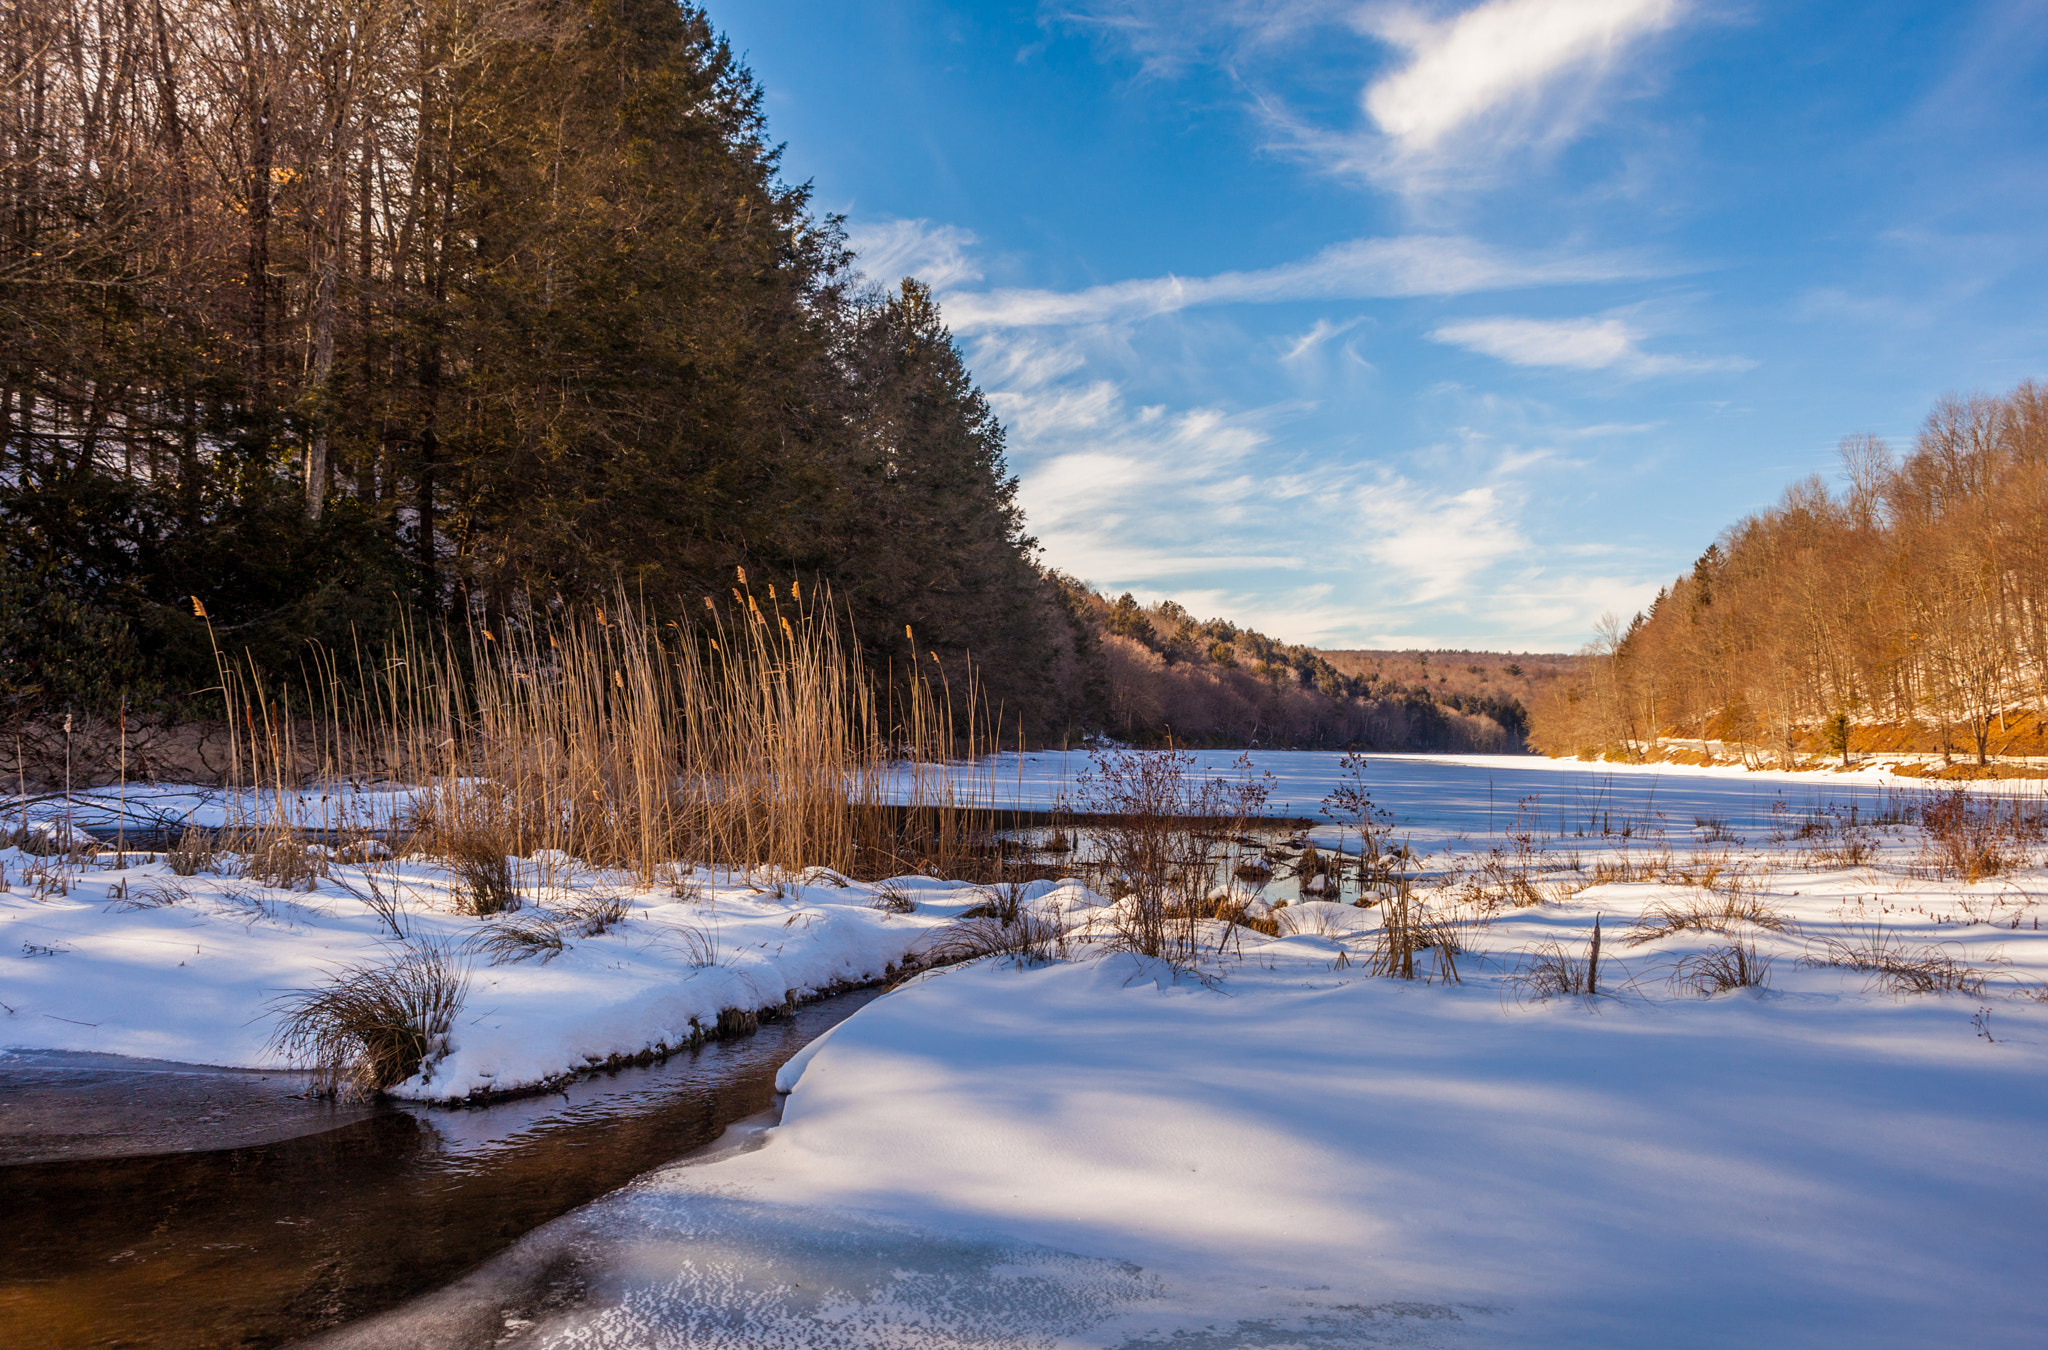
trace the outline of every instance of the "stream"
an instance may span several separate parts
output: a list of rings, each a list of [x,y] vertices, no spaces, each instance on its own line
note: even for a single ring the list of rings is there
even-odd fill
[[[788,1057],[878,994],[865,989],[812,1003],[749,1036],[679,1053],[660,1064],[589,1076],[556,1093],[457,1110],[395,1103],[367,1109],[306,1100],[299,1077],[86,1055],[16,1052],[0,1058],[0,1346],[32,1347],[270,1347],[382,1311],[453,1280],[542,1224],[718,1138],[730,1125],[774,1105],[773,1074]]]

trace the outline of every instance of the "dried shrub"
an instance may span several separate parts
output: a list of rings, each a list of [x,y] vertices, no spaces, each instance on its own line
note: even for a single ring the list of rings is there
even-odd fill
[[[270,1044],[290,1062],[312,1068],[318,1093],[368,1098],[412,1077],[427,1060],[445,1052],[447,1035],[467,993],[468,973],[446,950],[426,943],[405,947],[390,961],[352,964],[339,969],[321,989],[291,992],[274,1001],[280,1024]]]
[[[2005,873],[2025,864],[2026,847],[2039,841],[2043,826],[2039,810],[2029,810],[2021,803],[1975,797],[1966,788],[1958,787],[1923,801],[1915,812],[1926,836],[1920,863],[1939,878],[1973,882]]]
[[[1538,943],[1524,952],[1515,970],[1506,977],[1505,987],[1514,991],[1518,1001],[1534,1000],[1541,1001],[1556,997],[1597,995],[1599,991],[1602,936],[1600,917],[1596,915],[1594,927],[1587,944],[1584,957],[1574,955],[1562,943],[1551,941]]]
[[[1374,949],[1367,959],[1367,972],[1377,976],[1408,979],[1416,978],[1416,956],[1428,953],[1433,956],[1434,972],[1429,978],[1439,978],[1451,983],[1461,982],[1455,959],[1468,951],[1468,922],[1455,915],[1431,910],[1404,888],[1386,900],[1381,907],[1382,923],[1376,934]]]
[[[1753,942],[1738,941],[1730,945],[1687,956],[1677,963],[1670,978],[1673,986],[1704,997],[1740,988],[1763,988],[1768,986],[1771,958],[1760,954]]]
[[[1957,993],[1982,994],[1987,979],[1984,974],[1958,959],[1947,945],[1914,946],[1878,923],[1864,929],[1846,925],[1844,936],[1824,935],[1816,939],[1799,961],[1804,967],[1845,969],[1869,975],[1869,985],[1897,994]]]

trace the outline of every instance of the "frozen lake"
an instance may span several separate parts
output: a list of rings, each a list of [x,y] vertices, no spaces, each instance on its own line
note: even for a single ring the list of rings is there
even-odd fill
[[[1769,833],[1774,820],[1830,810],[1863,815],[1919,798],[1927,789],[1920,780],[1902,780],[1876,769],[1825,774],[1659,765],[1639,766],[1515,756],[1371,754],[1363,781],[1375,805],[1389,814],[1393,835],[1423,849],[1484,844],[1522,827],[1553,834],[1690,832],[1698,822],[1717,822],[1736,835]],[[1083,809],[1082,779],[1092,763],[1086,751],[1004,754],[954,771],[961,788],[989,791],[994,804],[1032,810]],[[1340,781],[1342,755],[1334,752],[1254,751],[1248,753],[1254,772],[1272,776],[1267,815],[1323,821],[1322,801]],[[1189,752],[1198,773],[1230,776],[1240,751]],[[2004,786],[2034,794],[2032,783]]]

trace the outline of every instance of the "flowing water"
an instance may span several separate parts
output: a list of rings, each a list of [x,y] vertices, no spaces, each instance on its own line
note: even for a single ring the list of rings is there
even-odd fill
[[[584,1078],[561,1093],[460,1110],[393,1106],[371,1111],[306,1102],[290,1075],[237,1073],[98,1056],[6,1055],[0,1064],[0,1347],[258,1347],[276,1345],[373,1313],[445,1283],[532,1229],[716,1138],[732,1123],[772,1106],[774,1072],[786,1058],[876,995],[863,990],[814,1003],[748,1037],[678,1054],[661,1064]]]

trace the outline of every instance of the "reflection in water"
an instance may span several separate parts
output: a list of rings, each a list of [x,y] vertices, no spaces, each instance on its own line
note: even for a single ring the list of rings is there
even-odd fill
[[[0,1346],[269,1346],[376,1311],[449,1280],[533,1228],[717,1136],[728,1124],[772,1105],[774,1071],[790,1054],[875,996],[863,990],[814,1004],[748,1038],[674,1056],[664,1064],[585,1079],[561,1094],[466,1110],[395,1108],[318,1134],[256,1146],[156,1156],[38,1163],[0,1168]]]

